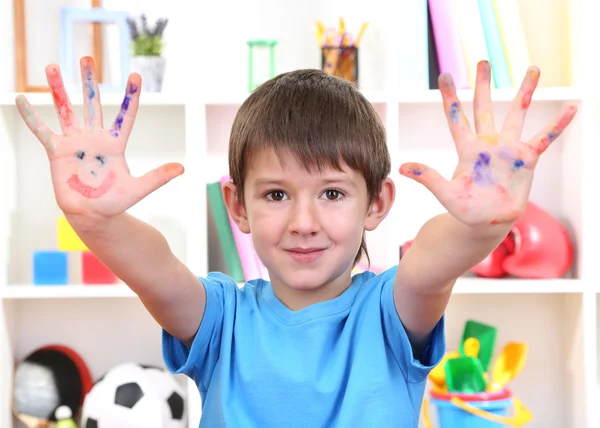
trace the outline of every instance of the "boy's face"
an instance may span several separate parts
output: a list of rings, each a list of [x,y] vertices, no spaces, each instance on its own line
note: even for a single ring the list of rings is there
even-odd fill
[[[335,296],[327,296],[327,289],[337,295],[349,285],[353,261],[359,250],[363,231],[374,229],[386,215],[393,200],[393,183],[388,178],[384,183],[381,199],[369,205],[366,183],[361,174],[345,166],[342,172],[329,168],[322,173],[306,171],[291,155],[284,156],[281,164],[273,149],[268,149],[255,154],[248,169],[245,184],[245,208],[239,203],[228,202],[232,215],[243,232],[252,233],[254,245],[258,255],[268,270],[275,290],[290,296],[318,290],[323,300]]]

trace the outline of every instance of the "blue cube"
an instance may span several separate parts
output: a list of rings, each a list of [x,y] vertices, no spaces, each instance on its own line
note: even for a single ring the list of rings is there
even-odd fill
[[[64,251],[54,250],[39,250],[33,252],[33,281],[34,285],[68,285],[68,253]]]

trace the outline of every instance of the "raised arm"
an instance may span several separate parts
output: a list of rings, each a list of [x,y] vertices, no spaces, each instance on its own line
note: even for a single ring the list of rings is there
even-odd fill
[[[440,76],[439,83],[449,127],[458,153],[458,164],[451,180],[447,180],[434,170],[422,164],[408,163],[401,166],[400,173],[424,185],[446,209],[447,213],[435,217],[427,222],[418,233],[399,265],[394,290],[395,303],[398,314],[408,332],[415,351],[420,353],[429,335],[444,313],[456,279],[481,261],[501,243],[516,220],[523,214],[528,200],[535,167],[540,156],[570,123],[577,111],[574,105],[567,106],[554,121],[527,142],[521,142],[521,134],[525,117],[539,78],[539,70],[533,66],[529,68],[518,92],[510,107],[500,133],[495,128],[490,93],[490,65],[486,60],[478,64],[474,101],[475,135],[471,130],[450,76],[446,74]]]
[[[163,328],[184,342],[190,343],[201,323],[206,300],[204,288],[201,283],[173,254],[163,235],[153,227],[124,212],[149,194],[183,173],[183,166],[176,163],[166,164],[140,177],[131,177],[124,155],[126,144],[133,126],[139,102],[141,79],[138,74],[130,74],[122,104],[110,129],[104,129],[99,93],[92,58],[84,57],[81,61],[84,103],[84,123],[80,125],[66,93],[58,65],[48,65],[46,73],[63,134],[55,134],[43,123],[24,96],[18,96],[16,102],[18,110],[27,125],[44,147],[50,163],[51,176],[57,203],[76,232],[92,252],[137,294],[151,314]]]

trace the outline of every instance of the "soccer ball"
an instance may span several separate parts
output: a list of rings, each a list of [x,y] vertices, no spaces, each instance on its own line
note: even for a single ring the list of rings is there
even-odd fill
[[[81,428],[183,428],[187,427],[186,414],[186,394],[184,390],[170,373],[163,369],[134,363],[126,363],[117,366],[108,371],[105,376],[96,382],[90,392],[86,395],[82,413]]]

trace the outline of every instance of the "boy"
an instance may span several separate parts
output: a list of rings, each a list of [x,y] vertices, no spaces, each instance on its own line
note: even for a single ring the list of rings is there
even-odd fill
[[[301,70],[279,75],[253,92],[239,109],[231,133],[229,152],[231,181],[222,189],[229,212],[242,232],[251,233],[257,253],[269,271],[270,281],[252,280],[239,290],[231,278],[216,272],[199,279],[173,256],[165,239],[157,230],[125,213],[130,206],[183,172],[181,164],[167,164],[137,179],[130,176],[123,153],[139,104],[140,76],[130,75],[124,102],[110,130],[103,130],[93,61],[86,57],[81,60],[85,106],[83,127],[76,122],[57,67],[48,65],[46,72],[64,135],[53,134],[39,119],[23,97],[17,97],[18,111],[47,150],[57,202],[85,244],[137,294],[163,330],[163,352],[168,369],[194,378],[203,399],[202,427],[416,427],[427,375],[445,354],[444,313],[456,279],[484,258],[504,239],[514,221],[524,212],[537,159],[572,120],[576,109],[570,105],[555,121],[525,144],[520,139],[524,118],[540,74],[534,66],[528,70],[500,133],[495,129],[490,98],[490,64],[484,61],[478,65],[475,93],[475,134],[463,113],[450,76],[440,75],[440,88],[450,129],[460,161],[450,182],[425,165],[410,163],[401,166],[400,173],[421,183],[434,194],[449,212],[432,218],[422,227],[401,263],[378,275],[368,272],[351,276],[353,266],[366,252],[364,231],[375,229],[386,216],[395,198],[384,127],[369,102],[350,84],[317,70]]]

